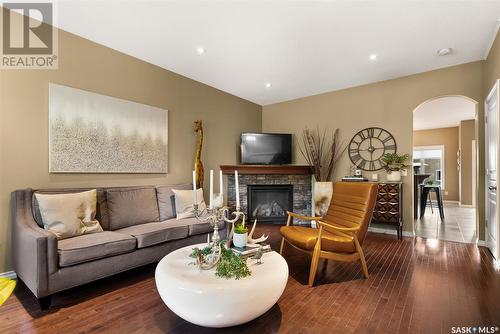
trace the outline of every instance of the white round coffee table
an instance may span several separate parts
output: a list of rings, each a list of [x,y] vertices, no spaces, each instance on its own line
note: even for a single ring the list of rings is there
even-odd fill
[[[189,255],[194,247],[203,248],[205,244],[189,246],[179,249],[165,256],[159,263],[156,269],[155,276],[156,285],[161,298],[172,311],[185,320],[198,325],[208,327],[225,327],[238,325],[254,319],[268,311],[278,300],[285,288],[288,277],[288,266],[283,257],[274,251],[265,253],[262,258],[262,264],[257,265],[253,259],[248,259],[248,265],[253,275],[239,280],[220,278],[215,275],[215,269],[207,270],[199,270],[196,266],[188,264],[194,261]]]

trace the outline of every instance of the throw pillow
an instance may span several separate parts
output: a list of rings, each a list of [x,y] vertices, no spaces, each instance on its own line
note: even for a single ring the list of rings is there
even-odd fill
[[[172,189],[175,197],[175,201],[176,217],[177,220],[194,217],[195,215],[193,201],[193,190],[180,190]],[[206,207],[204,200],[203,193],[203,189],[199,188],[196,192],[197,202],[199,211],[203,211]]]
[[[106,193],[109,222],[109,230],[116,230],[140,224],[155,222],[159,222],[159,213],[155,187],[132,187],[126,188],[108,189]]]
[[[77,193],[53,194],[45,194],[35,193],[36,199],[39,205],[40,212],[43,223],[45,229],[54,233],[58,239],[63,239],[84,234],[91,233],[102,232],[103,230],[99,222],[95,219],[96,211],[96,205],[97,193],[95,189]]]

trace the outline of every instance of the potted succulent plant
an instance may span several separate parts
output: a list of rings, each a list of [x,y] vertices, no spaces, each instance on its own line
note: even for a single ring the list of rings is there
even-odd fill
[[[400,155],[396,153],[385,153],[381,159],[384,165],[384,169],[386,170],[387,174],[387,180],[393,182],[399,182],[401,179],[401,171],[406,169],[409,165],[404,164],[409,160],[410,156],[409,154]]]
[[[246,226],[242,223],[235,225],[233,237],[233,243],[235,247],[246,247],[248,232]]]

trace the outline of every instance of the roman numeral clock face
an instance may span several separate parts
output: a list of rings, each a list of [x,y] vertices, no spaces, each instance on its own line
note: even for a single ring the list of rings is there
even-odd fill
[[[368,171],[374,171],[382,169],[384,165],[382,161],[380,160],[385,153],[395,153],[397,148],[395,139],[389,132],[381,128],[371,127],[372,128],[367,128],[360,131],[351,139],[348,149],[350,159],[357,168]]]

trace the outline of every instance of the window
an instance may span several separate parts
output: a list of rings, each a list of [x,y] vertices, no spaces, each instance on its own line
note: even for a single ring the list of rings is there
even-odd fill
[[[414,147],[413,154],[413,164],[415,173],[420,174],[430,174],[431,176],[427,178],[425,182],[432,181],[435,183],[440,185],[442,189],[445,189],[444,158],[444,145],[438,145],[436,146]]]

